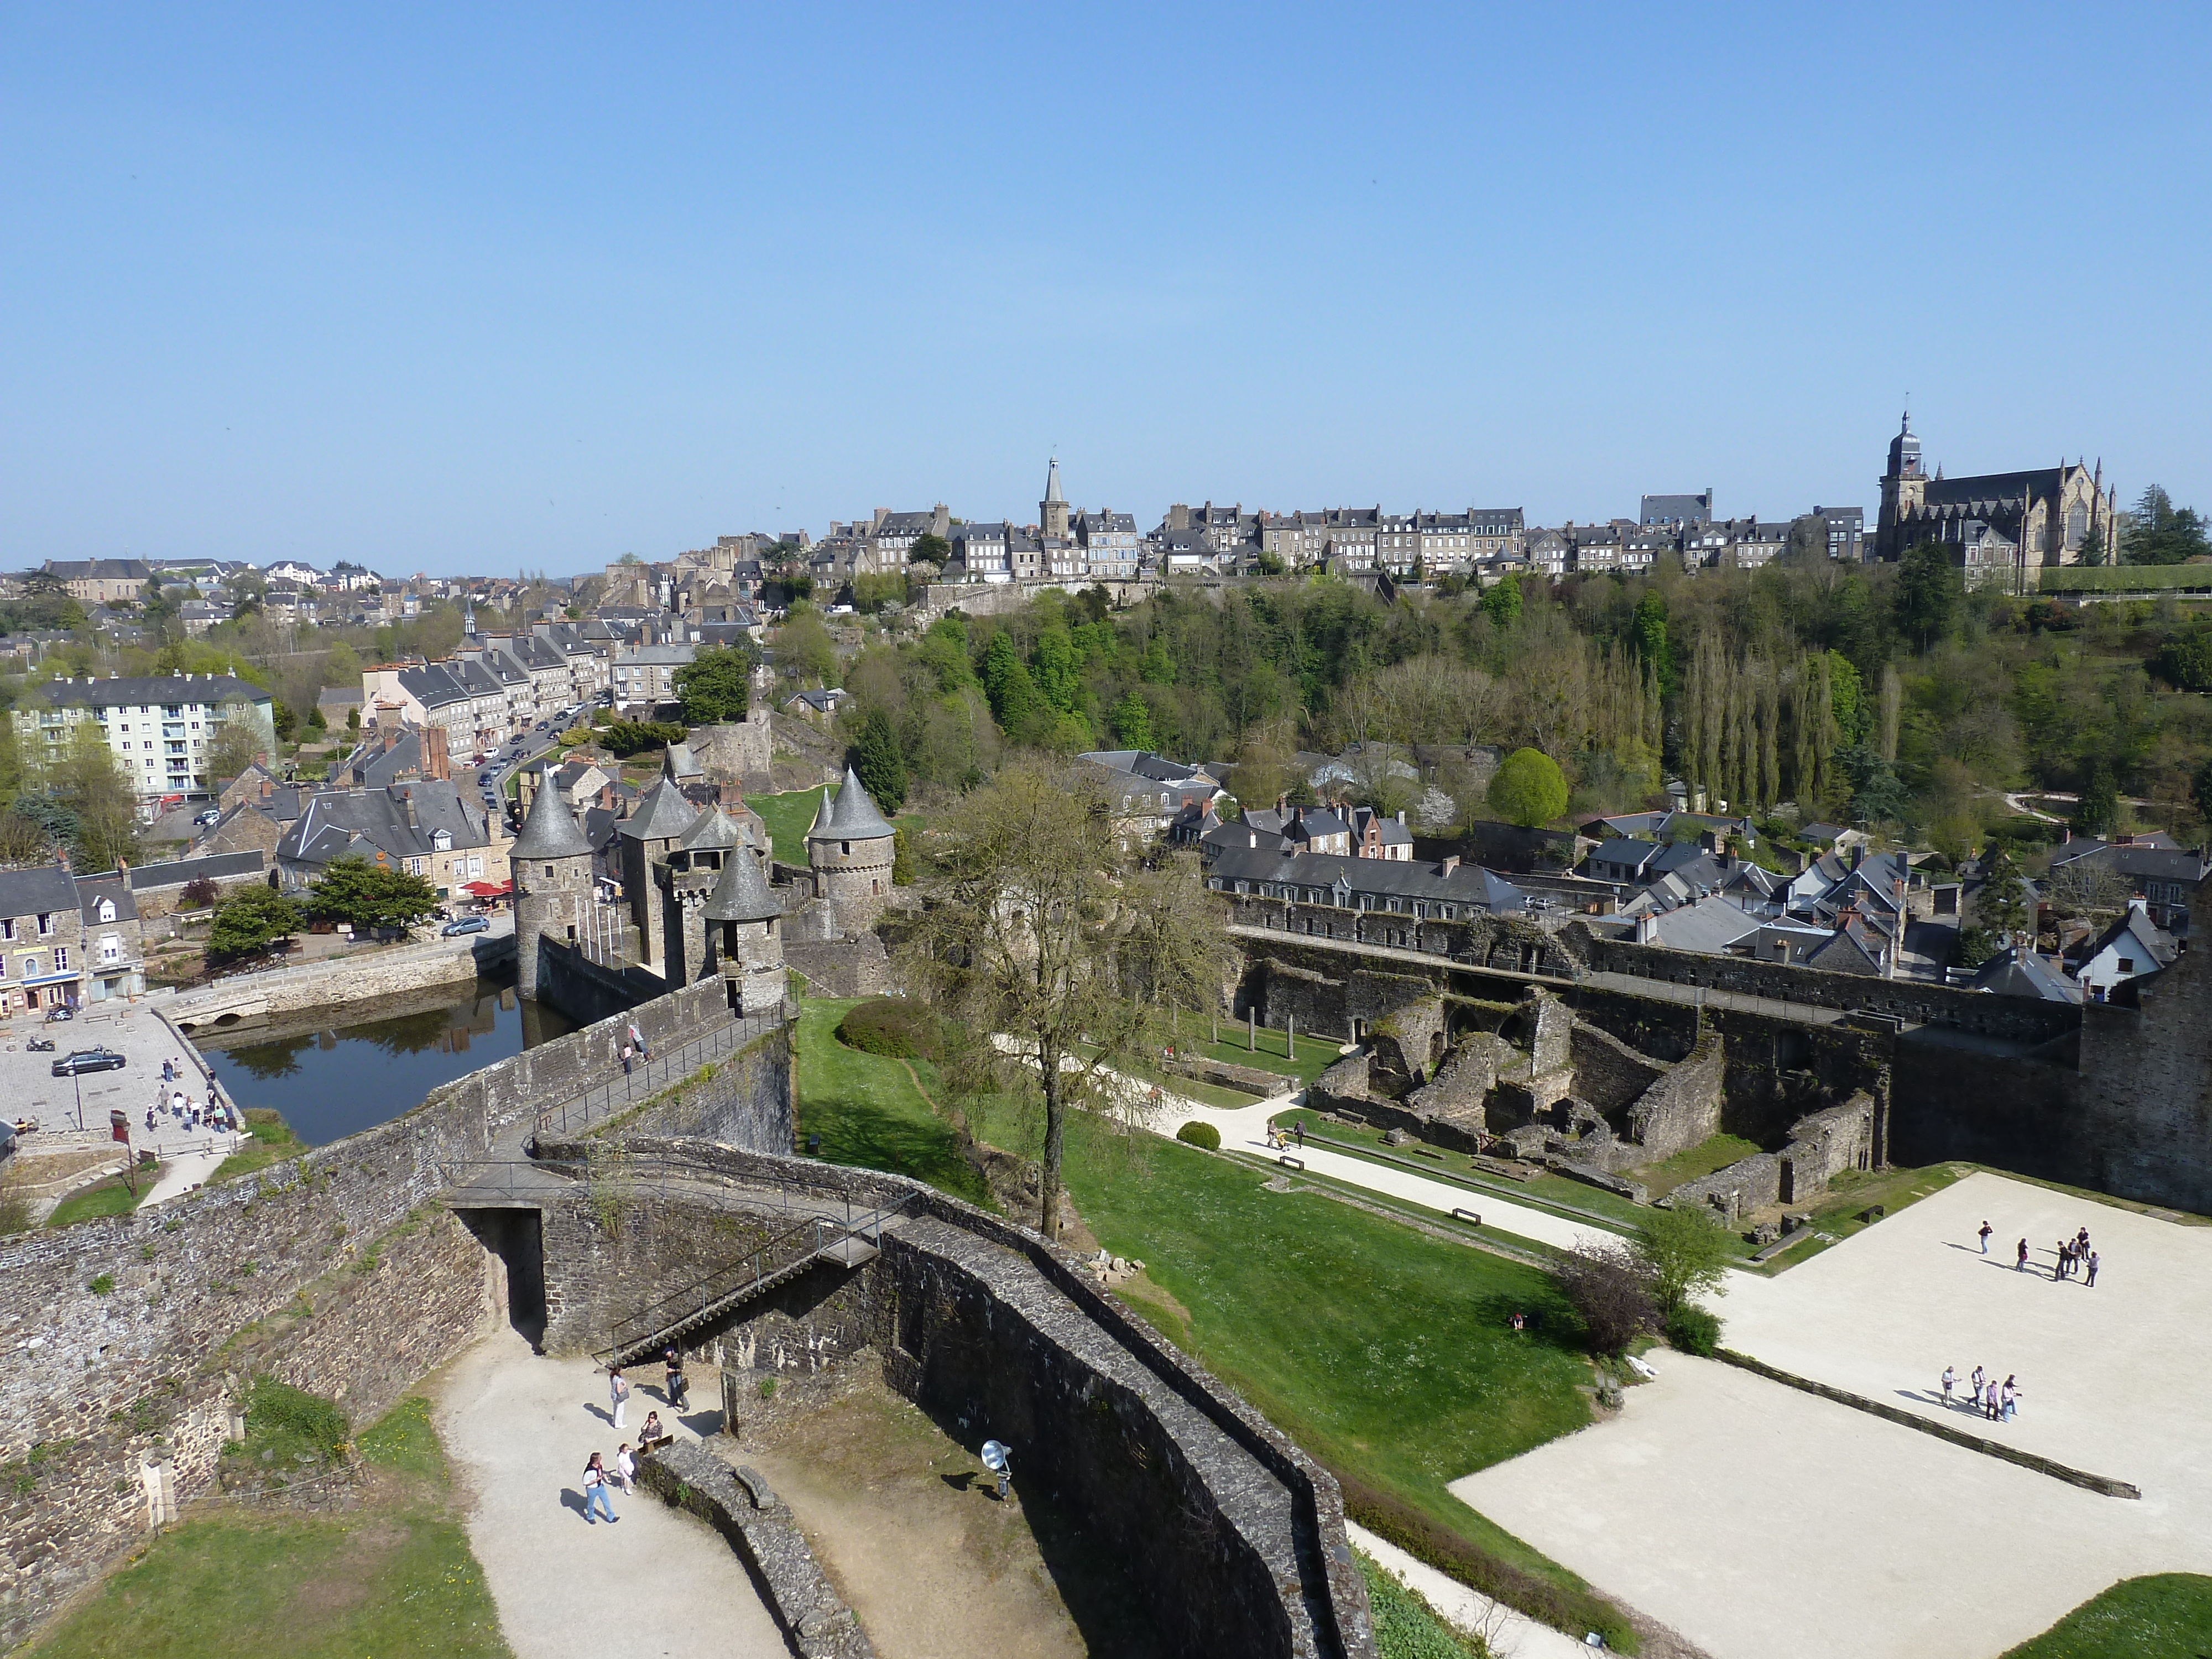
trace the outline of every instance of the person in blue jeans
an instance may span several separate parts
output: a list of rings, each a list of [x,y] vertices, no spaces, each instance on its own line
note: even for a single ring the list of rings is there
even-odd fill
[[[582,1474],[582,1483],[586,1498],[587,1523],[597,1524],[597,1511],[604,1510],[607,1522],[614,1524],[618,1519],[612,1509],[611,1498],[607,1491],[607,1478],[603,1464],[601,1453],[593,1452]]]

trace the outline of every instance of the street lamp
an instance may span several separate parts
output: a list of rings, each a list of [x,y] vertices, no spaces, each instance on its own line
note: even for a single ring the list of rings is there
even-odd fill
[[[85,1132],[85,1126],[82,1093],[82,1073],[73,1063],[71,1068],[71,1076],[76,1092],[77,1124],[80,1133]]]

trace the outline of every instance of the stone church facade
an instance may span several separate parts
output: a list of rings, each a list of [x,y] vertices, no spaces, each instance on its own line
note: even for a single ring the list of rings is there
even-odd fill
[[[1944,544],[1971,587],[1991,587],[2021,595],[2036,592],[2042,568],[2079,563],[2084,545],[2094,533],[2109,550],[2115,541],[2116,494],[2102,484],[2100,460],[2094,467],[2063,463],[2050,468],[1952,478],[1924,472],[1919,437],[1910,431],[1909,414],[1889,447],[1887,468],[1882,478],[1874,556],[1892,562],[1912,547],[1931,544]]]

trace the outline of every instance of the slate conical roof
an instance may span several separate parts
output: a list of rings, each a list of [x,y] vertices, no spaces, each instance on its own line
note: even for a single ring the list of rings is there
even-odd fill
[[[739,849],[726,860],[724,870],[702,912],[706,921],[718,922],[738,922],[764,921],[781,915],[781,908],[767,884],[758,859],[748,850]]]
[[[628,839],[677,841],[693,826],[698,810],[684,799],[675,781],[665,777],[653,785],[641,799],[637,811],[620,823],[619,833]]]
[[[678,842],[678,846],[684,850],[709,850],[726,849],[747,845],[747,839],[743,830],[716,805],[710,805],[702,811]]]
[[[841,789],[834,803],[827,803],[808,839],[858,840],[893,837],[896,830],[884,819],[849,764]]]
[[[510,860],[548,860],[591,854],[590,842],[550,776],[539,784],[521,830],[509,849]]]

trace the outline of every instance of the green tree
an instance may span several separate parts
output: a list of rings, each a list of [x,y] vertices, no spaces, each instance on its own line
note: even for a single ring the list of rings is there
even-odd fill
[[[227,961],[264,952],[272,945],[297,933],[301,916],[295,903],[258,883],[236,890],[219,902],[211,919],[207,954],[212,960]]]
[[[894,858],[891,878],[895,886],[911,886],[915,881],[915,867],[909,828],[903,824],[894,824]]]
[[[1655,1297],[1662,1313],[1670,1313],[1705,1293],[1725,1294],[1725,1276],[1732,1255],[1729,1237],[1702,1205],[1651,1210],[1644,1218],[1634,1249],[1650,1271]]]
[[[2212,757],[2209,757],[2199,764],[2191,777],[2191,794],[2201,817],[2212,823]]]
[[[1524,747],[1507,757],[1491,777],[1487,798],[1491,807],[1507,821],[1529,829],[1547,823],[1567,810],[1569,789],[1558,764],[1540,750]]]
[[[1124,748],[1140,750],[1151,750],[1154,742],[1149,707],[1133,688],[1113,706],[1109,718],[1117,739]]]
[[[282,741],[289,743],[294,740],[298,730],[298,717],[293,707],[284,701],[277,700],[272,704],[272,720],[276,735]]]
[[[46,784],[50,795],[72,816],[70,839],[76,870],[88,872],[114,869],[120,860],[137,858],[138,830],[136,787],[111,750],[103,731],[92,722],[79,723],[60,757],[47,766]]]
[[[307,902],[309,913],[319,920],[347,923],[357,928],[400,927],[432,911],[437,895],[429,882],[420,877],[374,864],[361,856],[349,856],[332,860],[311,885]]]
[[[884,813],[896,813],[905,802],[908,782],[903,750],[890,717],[880,708],[871,708],[862,722],[860,734],[848,758],[864,787]]]
[[[778,669],[810,684],[830,685],[837,674],[838,659],[834,642],[822,617],[811,609],[802,611],[795,608],[778,630],[772,647],[772,659]]]
[[[927,562],[942,566],[951,558],[952,550],[948,539],[933,533],[926,533],[917,538],[908,550],[908,560],[909,563]]]
[[[322,670],[322,684],[331,687],[360,689],[362,667],[359,655],[351,645],[343,640],[333,645],[325,656]]]
[[[2106,563],[2107,553],[2104,527],[2100,524],[2091,528],[2082,543],[2080,550],[2080,562],[2087,567],[2101,567]]]
[[[709,647],[696,653],[693,661],[678,668],[672,678],[685,723],[693,726],[738,720],[747,713],[752,659],[749,651],[734,646]]]
[[[1148,849],[1128,843],[1094,781],[1079,772],[1018,763],[963,799],[943,827],[912,945],[910,978],[951,1028],[1008,1039],[1008,1053],[979,1043],[974,1064],[989,1066],[992,1089],[1042,1103],[1043,1112],[1040,1231],[1056,1240],[1060,1222],[1066,1122],[1071,1109],[1140,1110],[1122,1073],[1163,1039],[1173,1009],[1197,1010],[1218,996],[1231,953],[1221,924],[1221,900],[1203,888],[1194,859],[1184,854],[1147,869]]]
[[[1517,579],[1508,574],[1484,592],[1481,601],[1481,608],[1493,623],[1501,628],[1510,627],[1520,617],[1523,606],[1523,596]]]
[[[665,722],[613,720],[605,728],[604,739],[607,747],[615,756],[624,758],[648,749],[662,748],[684,742],[689,734],[686,727],[678,722]]]
[[[2082,792],[2076,818],[2077,825],[2090,836],[2105,836],[2113,829],[2118,816],[2118,795],[2112,768],[2102,758],[2093,763],[2087,785]]]
[[[2204,520],[2194,508],[2176,508],[2164,488],[2153,483],[2139,499],[2121,547],[2124,562],[2143,565],[2181,564],[2191,558],[2212,553]]]
[[[1677,688],[1674,656],[1668,635],[1667,605],[1663,594],[1656,587],[1648,590],[1638,605],[1633,623],[1637,653],[1639,660],[1657,676],[1662,696],[1671,695]]]
[[[1973,913],[1977,923],[1997,937],[1998,949],[2013,944],[2028,931],[2029,923],[2023,888],[2023,878],[2007,842],[1991,842],[1983,862],[1982,880],[1974,895]]]
[[[999,725],[1012,735],[1025,724],[1041,701],[1027,665],[1007,634],[1002,631],[993,637],[984,653],[981,676],[992,712]]]
[[[1963,574],[1952,558],[1951,550],[1942,544],[1927,544],[1909,550],[1899,558],[1893,592],[1894,625],[1922,650],[1951,633],[1964,609]]]
[[[1074,711],[1080,688],[1079,671],[1070,632],[1062,625],[1048,626],[1040,635],[1036,646],[1034,678],[1043,698],[1054,709],[1064,714]]]

